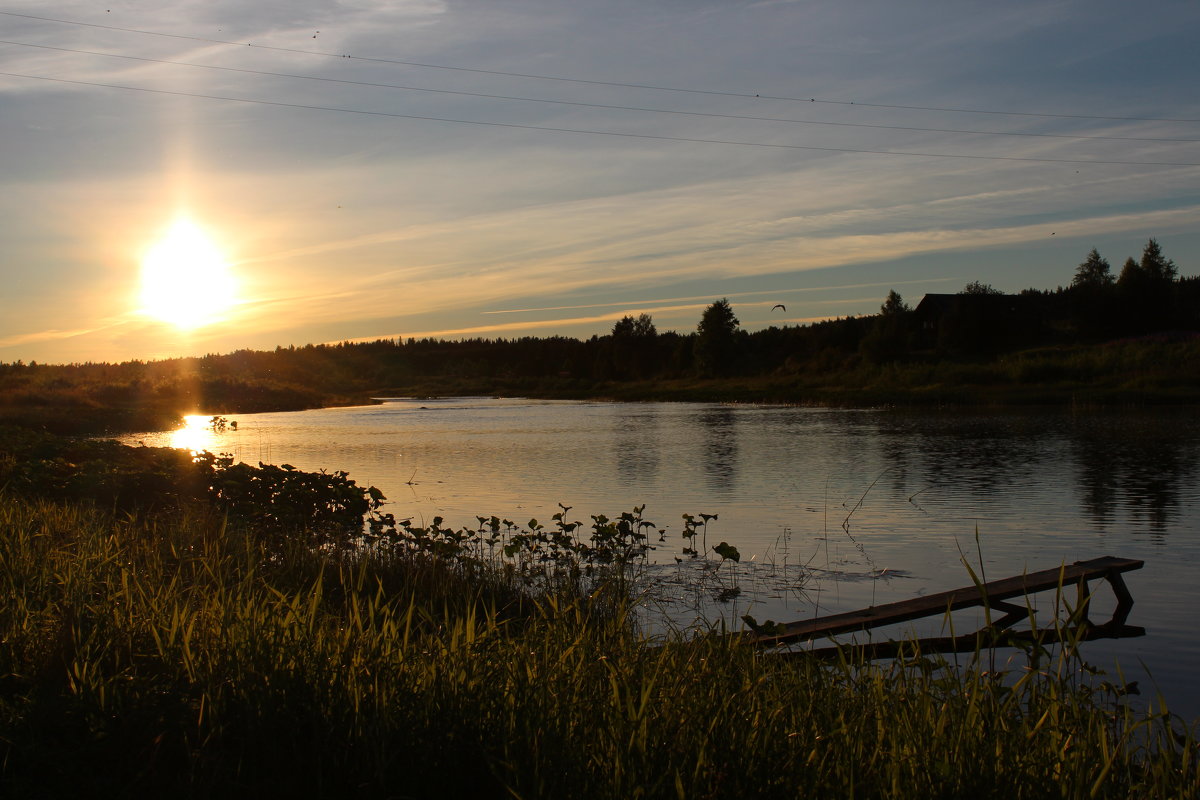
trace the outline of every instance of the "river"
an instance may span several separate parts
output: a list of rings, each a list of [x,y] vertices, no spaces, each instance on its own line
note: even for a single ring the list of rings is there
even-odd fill
[[[181,431],[130,435],[122,441],[232,453],[238,461],[291,464],[302,469],[345,470],[362,485],[376,485],[390,500],[388,511],[421,524],[441,515],[448,524],[475,526],[478,515],[548,523],[561,504],[571,507],[567,518],[588,523],[590,514],[616,515],[639,505],[665,534],[655,553],[653,604],[678,623],[696,614],[735,622],[743,614],[783,621],[897,600],[971,584],[964,559],[991,580],[1106,555],[1145,560],[1145,567],[1124,576],[1136,602],[1128,623],[1148,629],[1145,637],[1086,643],[1087,661],[1139,684],[1144,699],[1162,691],[1172,710],[1192,720],[1200,716],[1200,641],[1195,630],[1200,572],[1200,415],[1193,411],[922,411],[830,409],[693,403],[601,403],[489,398],[395,399],[371,406],[233,416],[238,427],[215,432],[196,416]],[[679,562],[683,513],[717,515],[704,534],[709,547],[726,540],[740,551],[741,564]],[[1104,621],[1113,604],[1106,583],[1095,588],[1094,621]],[[742,589],[734,600],[717,603],[713,589]],[[916,631],[936,635],[944,621],[934,620]],[[1054,598],[1038,599],[1039,612]]]

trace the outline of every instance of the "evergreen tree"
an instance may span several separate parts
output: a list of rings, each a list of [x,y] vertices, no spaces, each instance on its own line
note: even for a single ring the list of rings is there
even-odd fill
[[[1087,287],[1098,288],[1112,285],[1114,281],[1109,262],[1098,253],[1097,249],[1093,248],[1085,260],[1078,266],[1072,283],[1072,287]]]
[[[1117,285],[1124,288],[1138,284],[1141,280],[1143,274],[1140,265],[1132,257],[1128,257],[1124,263],[1120,274],[1117,281]]]
[[[1130,258],[1126,260],[1116,284],[1122,303],[1123,328],[1125,333],[1143,333],[1154,330],[1164,330],[1175,324],[1177,315],[1173,303],[1177,268],[1173,261],[1164,257],[1157,241],[1151,238],[1145,246],[1140,262]]]
[[[1173,260],[1164,257],[1162,253],[1161,248],[1155,239],[1150,238],[1145,246],[1141,259],[1140,266],[1147,278],[1159,283],[1173,282],[1177,276],[1177,268]]]

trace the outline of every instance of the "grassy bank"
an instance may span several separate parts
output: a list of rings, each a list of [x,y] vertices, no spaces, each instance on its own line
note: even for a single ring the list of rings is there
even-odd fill
[[[1070,659],[999,681],[979,664],[954,673],[933,660],[851,666],[772,658],[721,637],[653,646],[639,639],[622,602],[597,603],[584,592],[530,585],[513,570],[411,548],[386,548],[367,553],[262,531],[197,506],[165,515],[102,510],[87,503],[20,499],[7,493],[0,505],[0,793],[7,797],[117,796],[250,797],[946,797],[1193,797],[1199,789],[1195,735],[1162,711],[1140,718],[1117,702],[1115,690],[1087,688]]]

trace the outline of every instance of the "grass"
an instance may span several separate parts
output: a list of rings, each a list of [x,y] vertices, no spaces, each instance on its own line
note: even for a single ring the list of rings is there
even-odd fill
[[[842,797],[1195,797],[1199,789],[1196,734],[1160,708],[1139,716],[1120,703],[1115,690],[1090,687],[1072,659],[1001,678],[986,670],[986,657],[959,669],[933,658],[833,665],[772,656],[720,635],[652,644],[638,637],[630,608],[620,601],[594,604],[589,593],[526,585],[511,568],[402,548],[312,548],[303,537],[266,536],[196,506],[160,515],[117,513],[77,501],[28,500],[0,494],[0,794],[6,797],[92,796],[649,798]]]

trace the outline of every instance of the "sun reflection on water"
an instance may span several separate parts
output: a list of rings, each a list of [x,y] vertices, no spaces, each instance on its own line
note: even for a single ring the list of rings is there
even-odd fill
[[[216,452],[216,434],[212,425],[212,417],[203,415],[186,415],[182,427],[170,433],[169,447],[189,450],[195,454],[203,451]]]

